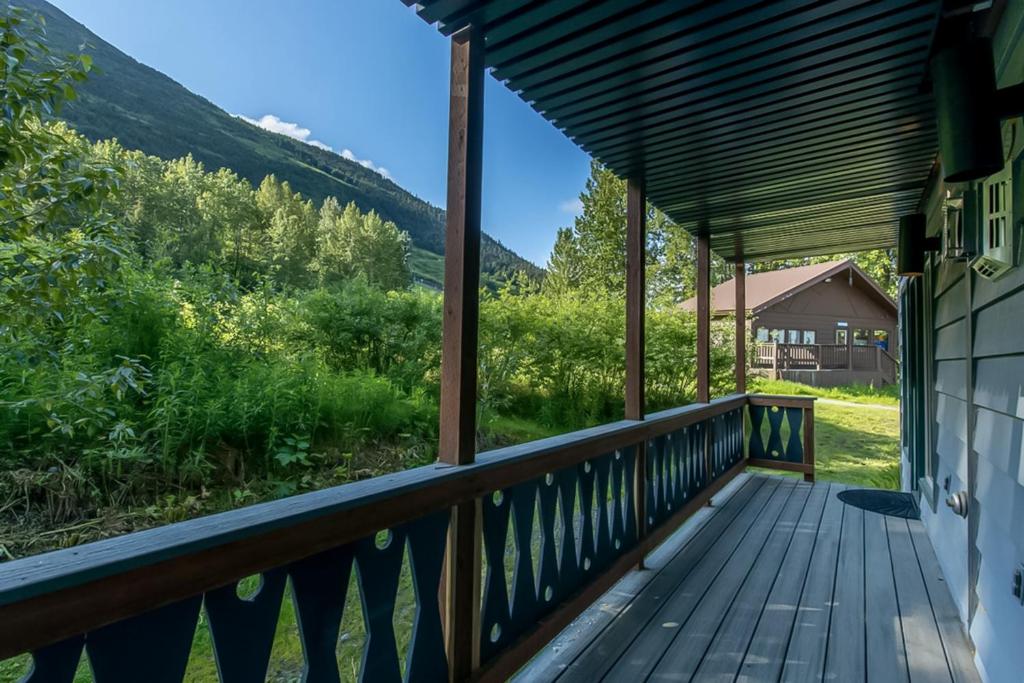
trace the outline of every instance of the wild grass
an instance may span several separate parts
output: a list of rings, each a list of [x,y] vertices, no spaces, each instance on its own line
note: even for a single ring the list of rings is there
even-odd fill
[[[856,384],[830,388],[822,388],[781,380],[774,380],[758,377],[751,377],[749,383],[749,390],[753,393],[761,393],[777,395],[797,395],[812,396],[856,403],[898,406],[899,402],[899,389],[897,385],[887,385],[883,387],[874,387],[867,385]]]

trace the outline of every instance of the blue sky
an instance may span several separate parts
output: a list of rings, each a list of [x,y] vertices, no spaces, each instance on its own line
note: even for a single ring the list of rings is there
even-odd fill
[[[50,0],[65,12],[132,57],[157,69],[231,113],[258,119],[267,115],[309,131],[307,137],[385,169],[398,184],[435,205],[444,206],[446,169],[449,42],[398,0],[160,0]],[[590,164],[585,154],[505,87],[490,77],[486,78],[483,221],[485,230],[540,266],[545,263],[558,227],[571,224]]]

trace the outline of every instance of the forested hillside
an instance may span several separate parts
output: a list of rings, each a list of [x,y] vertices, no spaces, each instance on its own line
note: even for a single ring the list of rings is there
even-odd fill
[[[363,212],[372,210],[408,233],[414,246],[437,255],[443,253],[444,211],[423,201],[381,175],[339,155],[257,127],[227,113],[209,101],[194,94],[160,72],[134,60],[44,0],[19,0],[16,4],[42,15],[46,19],[47,41],[54,54],[90,54],[95,68],[89,80],[80,85],[76,100],[67,103],[60,114],[78,131],[93,141],[115,138],[128,149],[137,149],[168,160],[190,155],[212,172],[225,166],[257,186],[266,175],[273,175],[318,205],[331,195],[342,205],[354,201]],[[535,277],[541,270],[486,235],[482,248],[483,271],[504,280],[520,269]],[[415,275],[437,282],[427,271]]]

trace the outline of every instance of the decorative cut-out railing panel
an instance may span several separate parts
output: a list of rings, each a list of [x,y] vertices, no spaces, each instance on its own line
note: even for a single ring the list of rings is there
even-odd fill
[[[637,545],[637,530],[634,499],[636,448],[626,448],[605,454],[482,497],[482,544],[486,563],[481,616],[481,660],[486,661],[535,626],[536,622],[566,598],[572,596],[616,559]]]
[[[748,445],[748,454],[752,465],[805,473],[805,479],[814,480],[814,448],[813,415],[814,399],[809,397],[750,396],[748,400],[748,410],[750,421],[750,433]]]
[[[258,681],[281,673],[308,681],[447,681],[449,655],[472,647],[475,680],[505,680],[745,466],[744,451],[778,447],[787,453],[794,434],[802,434],[803,462],[751,460],[813,472],[813,402],[807,399],[737,395],[649,415],[642,421],[623,421],[482,454],[470,465],[433,465],[32,557],[0,564],[0,671],[10,671],[3,659],[32,653],[31,683],[75,681],[90,673],[100,683],[135,681],[177,682],[197,674],[226,681]],[[442,576],[445,567],[469,563],[482,577],[477,610],[454,610]],[[466,528],[465,513],[472,515],[470,552],[447,540],[452,518]],[[745,409],[769,429],[761,440],[744,444]],[[446,632],[471,635],[445,641]],[[804,417],[784,417],[801,408]]]
[[[343,618],[359,603],[364,634],[359,665],[346,667],[364,681],[402,681],[404,671],[409,681],[445,681],[448,673],[438,599],[449,515],[441,511],[260,574],[256,591],[243,595],[238,581],[35,650],[26,683],[73,683],[84,653],[96,682],[145,681],[175,683],[182,680],[190,663],[199,615],[204,613],[217,672],[222,681],[263,681],[266,677],[284,600],[291,600],[303,656],[302,681],[340,681],[339,646]],[[396,633],[395,610],[403,569],[408,567],[416,603],[409,642],[400,650]],[[358,595],[348,594],[352,584]]]
[[[649,440],[647,447],[646,467],[647,471],[645,484],[647,521],[648,528],[655,528],[661,525],[706,487],[710,480],[706,438],[708,431],[706,422],[701,422]]]

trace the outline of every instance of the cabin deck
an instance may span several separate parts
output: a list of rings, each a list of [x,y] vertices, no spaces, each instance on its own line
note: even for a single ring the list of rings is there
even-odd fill
[[[835,496],[845,486],[823,482],[811,484],[776,476],[745,473],[646,558],[647,569],[631,572],[560,634],[516,676],[521,681],[761,681],[978,681],[978,676],[952,600],[921,522],[866,512],[843,503]]]

